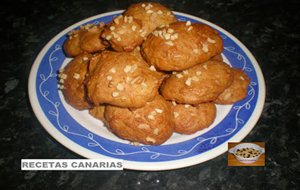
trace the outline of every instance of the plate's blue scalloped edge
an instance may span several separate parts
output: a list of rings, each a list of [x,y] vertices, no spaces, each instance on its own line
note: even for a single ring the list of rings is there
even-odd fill
[[[246,53],[231,39],[223,33],[219,31],[224,41],[224,51],[223,53],[230,62],[232,67],[239,68],[245,71],[251,80],[248,90],[247,98],[242,101],[235,103],[228,114],[219,124],[209,131],[193,139],[183,142],[174,144],[157,146],[134,146],[113,141],[97,135],[88,130],[79,124],[71,117],[63,106],[60,99],[57,88],[57,72],[65,59],[65,56],[62,47],[63,43],[66,39],[66,35],[64,35],[54,42],[43,57],[38,69],[36,77],[36,93],[41,107],[46,116],[55,128],[68,138],[77,144],[87,149],[106,156],[121,159],[132,161],[147,162],[171,161],[199,155],[205,152],[209,151],[225,142],[237,133],[238,133],[251,116],[255,108],[257,102],[259,89],[257,76],[254,67]],[[108,22],[119,14],[114,14],[92,20],[86,23]],[[179,20],[183,21],[190,20],[193,22],[199,22],[199,21],[183,16],[176,15]]]

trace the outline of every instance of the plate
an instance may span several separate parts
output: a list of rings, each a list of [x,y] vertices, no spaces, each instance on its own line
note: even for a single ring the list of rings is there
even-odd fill
[[[185,167],[201,163],[211,159],[227,151],[227,142],[239,142],[253,129],[261,114],[265,100],[265,85],[263,76],[260,68],[256,60],[247,48],[237,39],[228,32],[212,23],[197,17],[178,12],[173,12],[180,21],[187,21],[198,22],[206,24],[212,27],[218,31],[223,39],[224,43],[224,50],[222,55],[226,63],[230,64],[232,67],[239,68],[245,71],[251,80],[248,90],[247,97],[241,101],[229,106],[217,106],[217,117],[214,123],[208,128],[191,135],[184,135],[174,134],[165,144],[158,146],[133,146],[127,141],[118,138],[108,131],[101,122],[95,119],[85,111],[79,111],[74,109],[65,102],[61,93],[57,88],[57,71],[65,65],[71,60],[65,57],[62,46],[67,37],[68,32],[82,25],[90,23],[109,22],[115,17],[124,12],[121,10],[98,15],[88,18],[69,27],[58,34],[43,48],[37,57],[31,69],[28,85],[29,95],[31,105],[36,116],[46,131],[59,142],[71,150],[84,157],[89,158],[111,158],[124,160],[124,168],[136,170],[167,170]]]

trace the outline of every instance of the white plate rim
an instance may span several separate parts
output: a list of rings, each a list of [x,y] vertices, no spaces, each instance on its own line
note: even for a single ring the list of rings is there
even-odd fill
[[[201,163],[214,158],[222,154],[227,151],[227,142],[240,142],[253,129],[261,115],[265,101],[265,83],[263,75],[258,63],[250,51],[238,39],[222,28],[206,20],[184,13],[174,11],[175,14],[190,18],[212,26],[223,33],[234,41],[245,53],[251,61],[256,73],[258,82],[258,87],[259,91],[255,109],[250,117],[244,126],[248,126],[240,129],[238,133],[220,145],[208,151],[204,154],[200,156],[195,156],[173,161],[151,162],[140,162],[124,160],[124,168],[133,170],[152,171],[166,170],[177,169],[194,165]],[[123,10],[119,10],[96,15],[80,21],[68,27],[59,33],[54,37],[45,45],[36,58],[31,68],[31,69],[28,81],[28,92],[30,101],[33,111],[45,130],[56,140],[70,150],[86,158],[111,158],[97,153],[82,147],[66,137],[54,127],[44,114],[40,105],[35,91],[36,75],[40,61],[41,61],[44,55],[52,44],[64,34],[77,26],[97,18],[107,16],[114,14],[118,14],[123,12]]]

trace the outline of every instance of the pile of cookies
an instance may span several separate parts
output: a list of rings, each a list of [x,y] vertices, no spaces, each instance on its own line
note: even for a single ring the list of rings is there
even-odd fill
[[[75,108],[80,110],[89,109],[89,113],[105,123],[108,129],[121,138],[128,140],[134,144],[140,143],[144,144],[157,145],[164,143],[175,132],[183,134],[191,134],[208,127],[212,124],[216,116],[216,104],[231,104],[246,98],[249,79],[243,71],[232,68],[222,61],[223,42],[217,31],[203,24],[187,22],[179,22],[170,10],[158,3],[150,2],[133,4],[121,15],[115,18],[108,24],[101,23],[97,25],[89,24],[81,27],[77,30],[71,31],[64,45],[65,54],[73,58],[67,66],[59,70],[58,79],[59,87],[68,103]]]

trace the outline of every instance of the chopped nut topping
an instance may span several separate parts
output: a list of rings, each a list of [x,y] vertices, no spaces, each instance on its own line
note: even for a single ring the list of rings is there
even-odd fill
[[[155,143],[156,141],[156,140],[150,137],[146,137],[146,141],[148,142]]]
[[[192,78],[189,77],[185,82],[185,83],[187,86],[191,86]]]
[[[105,78],[109,81],[113,80],[112,79],[112,76],[108,76]]]
[[[137,127],[141,129],[149,129],[151,127],[147,124],[139,124]]]
[[[112,31],[116,29],[115,28],[114,26],[110,26],[110,30]]]
[[[196,75],[199,76],[203,73],[200,71],[196,71]]]
[[[171,40],[175,40],[178,39],[178,33],[174,33],[176,34],[171,35]]]
[[[128,83],[132,80],[131,77],[126,77],[125,79],[126,83]]]
[[[197,76],[193,76],[192,79],[194,81],[199,81],[199,78]]]
[[[207,53],[208,52],[208,48],[207,44],[203,44],[202,49],[203,51]]]
[[[210,43],[216,43],[216,41],[212,39],[208,38],[207,37],[207,41]]]
[[[158,113],[163,113],[163,110],[158,108],[157,108],[154,110]]]
[[[137,68],[138,67],[135,63],[131,68],[130,72],[132,72],[130,73],[134,72]]]
[[[124,86],[122,84],[118,83],[117,86],[117,90],[122,91],[124,90]]]
[[[74,73],[73,76],[73,78],[77,80],[80,79],[80,74],[76,73]]]
[[[135,31],[137,27],[134,25],[131,27],[132,31]]]
[[[188,70],[184,70],[183,73],[184,74],[188,74],[189,73]]]
[[[186,26],[190,26],[191,25],[191,21],[187,21],[186,24]]]
[[[139,146],[141,144],[137,142],[132,142],[130,143],[134,146]]]
[[[194,54],[195,53],[199,53],[199,49],[193,49]]]
[[[207,71],[208,67],[206,64],[205,64],[203,65],[204,69],[206,69]]]
[[[158,37],[158,31],[155,31],[151,33],[157,37]]]
[[[64,79],[60,79],[59,82],[61,84],[65,83],[64,82]]]
[[[185,104],[184,107],[187,108],[191,106],[189,104]]]
[[[142,29],[140,30],[139,30],[141,38],[142,37],[146,37],[147,32]]]
[[[114,22],[117,24],[119,24],[119,19],[120,19],[124,16],[121,15],[119,16],[118,17],[114,19]]]
[[[179,114],[178,112],[173,112],[174,117],[176,118],[180,115]]]
[[[173,106],[176,106],[178,104],[174,101],[172,101]]]
[[[151,113],[150,111],[150,115],[156,116],[155,115],[157,114],[156,111],[152,111]]]
[[[87,61],[88,59],[88,57],[83,57],[83,61]]]
[[[178,78],[182,78],[184,76],[181,74],[176,74],[177,79]]]
[[[148,68],[152,71],[156,71],[156,68],[152,65]]]
[[[147,117],[148,117],[148,119],[152,120],[156,120],[155,119],[154,115],[149,114]]]
[[[64,85],[62,85],[58,84],[58,89],[62,90],[63,88],[64,90]]]
[[[118,36],[117,41],[121,41],[121,38],[119,37]]]
[[[105,38],[107,40],[109,40],[113,37],[111,35],[107,35]]]
[[[153,5],[149,3],[145,8],[145,10],[148,10],[152,8],[153,6]]]
[[[59,75],[60,78],[65,80],[65,78],[66,80],[68,76],[66,74],[62,73]]]
[[[153,134],[156,135],[158,134],[159,130],[160,129],[156,128],[153,130]]]
[[[167,29],[167,31],[168,33],[173,34],[174,32],[175,31],[171,28]]]
[[[147,6],[143,3],[142,6],[143,7]]]
[[[124,69],[124,72],[127,73],[131,70],[132,66],[130,65],[126,65]]]
[[[149,14],[153,13],[153,11],[151,10],[147,10],[146,13]]]
[[[163,13],[160,9],[159,11],[158,9],[157,14],[162,15]]]
[[[114,32],[112,32],[112,36],[115,38],[118,38],[120,36]]]
[[[119,96],[119,92],[113,92],[112,95],[112,97],[115,97]]]
[[[191,26],[189,27],[188,27],[187,31],[190,31],[194,28]]]
[[[131,23],[133,21],[133,17],[131,16],[129,16],[128,19],[128,23]]]
[[[243,76],[240,76],[240,79],[244,81],[245,80]]]
[[[86,24],[83,28],[86,30],[90,29],[91,28],[95,26],[92,24]]]
[[[171,38],[171,35],[168,33],[165,33],[164,37],[167,41],[168,40]]]
[[[165,27],[165,24],[163,24],[158,27],[161,28]]]
[[[162,38],[164,38],[162,31],[158,31],[158,35]]]
[[[116,67],[115,69],[114,67],[110,69],[110,72],[115,73],[116,73]]]
[[[166,41],[165,43],[166,45],[173,46],[174,45],[172,41]]]
[[[124,22],[127,23],[128,21],[128,17],[126,16],[124,16]]]

